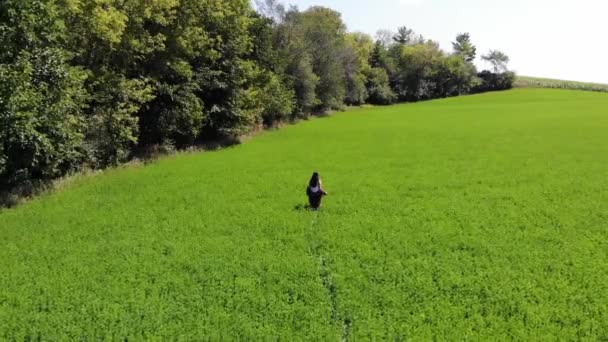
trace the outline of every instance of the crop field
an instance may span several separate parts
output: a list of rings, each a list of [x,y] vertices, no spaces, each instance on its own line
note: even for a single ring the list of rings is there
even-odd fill
[[[0,213],[0,340],[268,340],[366,340],[371,339],[608,340],[608,94],[550,89],[520,89],[511,91],[386,107],[362,108],[266,132],[238,146],[216,152],[179,154],[147,165],[120,168],[76,180],[61,190]],[[314,170],[319,171],[329,194],[319,212],[304,209],[306,183]]]
[[[603,92],[608,92],[608,84],[582,82],[563,80],[541,78],[521,76],[517,76],[514,87],[521,88],[551,88],[562,89],[579,90]]]

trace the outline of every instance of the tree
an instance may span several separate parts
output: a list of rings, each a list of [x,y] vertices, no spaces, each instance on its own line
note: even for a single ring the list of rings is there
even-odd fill
[[[274,49],[277,51],[278,57],[277,61],[285,75],[286,86],[294,92],[295,96],[295,104],[291,119],[305,118],[320,105],[320,101],[317,96],[317,88],[320,80],[313,70],[313,57],[307,42],[305,34],[302,29],[304,23],[304,19],[300,11],[296,8],[292,7],[285,14],[283,22],[275,27]]]
[[[470,39],[470,33],[462,33],[457,35],[456,42],[452,43],[454,54],[461,57],[467,62],[473,62],[476,56],[476,47],[472,43]]]
[[[285,17],[287,11],[284,5],[278,0],[255,0],[256,7],[258,12],[265,17],[269,18],[277,23],[282,23]]]
[[[51,1],[13,1],[7,0],[0,3],[0,44],[4,47],[0,53],[0,147],[0,191],[9,190],[17,186],[40,181],[47,181],[78,169],[84,159],[84,154],[82,146],[86,124],[84,112],[88,97],[83,85],[88,76],[82,68],[70,64],[71,53],[61,46],[68,33],[62,18],[67,15],[62,7]]]
[[[439,47],[437,42],[428,41],[423,44],[396,47],[392,52],[395,59],[396,71],[392,80],[393,89],[401,101],[416,101],[433,98],[437,96],[437,75],[444,60],[447,56]]]
[[[374,46],[373,39],[367,34],[355,32],[357,33],[350,33],[346,35],[346,44],[343,57],[346,76],[347,91],[345,100],[347,104],[358,105],[365,103],[368,97],[368,93],[366,87],[366,79],[370,66],[369,62]]]
[[[483,60],[491,64],[493,69],[494,73],[500,73],[507,72],[508,70],[507,66],[510,60],[506,54],[501,51],[497,50],[490,50],[488,54],[482,56],[482,60]]]
[[[401,27],[396,34],[386,30],[379,30],[376,43],[366,34],[348,32],[339,12],[323,7],[313,7],[303,12],[292,6],[287,8],[278,0],[257,0],[257,13],[249,0],[94,0],[1,0],[0,5],[0,118],[0,191],[62,176],[83,166],[102,168],[127,161],[139,152],[158,145],[169,145],[184,149],[202,141],[238,136],[264,124],[271,127],[282,120],[304,118],[314,112],[341,108],[346,104],[388,104],[397,100],[412,101],[511,87],[514,74],[505,72],[509,57],[498,51],[492,51],[483,59],[493,64],[495,73],[483,72],[477,75],[473,62],[476,52],[467,33],[458,35],[451,56],[407,27]]]
[[[382,68],[387,69],[387,57],[388,59],[387,51],[381,41],[377,40],[374,45],[374,47],[370,56],[369,63],[371,67],[376,68]]]
[[[262,115],[263,123],[267,126],[272,126],[276,123],[290,118],[294,110],[295,102],[294,100],[295,94],[293,90],[287,88],[286,84],[274,73],[262,71],[260,75],[259,83],[261,92],[260,97],[261,102],[260,105],[263,109]]]
[[[290,65],[288,69],[295,83],[299,82],[294,72],[303,72],[308,82],[300,90],[315,88],[316,98],[313,102],[318,104],[315,109],[322,111],[329,109],[337,109],[343,106],[347,90],[345,65],[346,33],[346,26],[342,20],[340,13],[324,7],[317,6],[311,8],[304,12],[300,12],[292,8],[286,15],[285,21],[281,28],[281,43],[284,49],[285,58]],[[308,62],[312,68],[312,72],[318,79],[317,84],[313,86],[314,77],[308,73]],[[300,103],[303,99],[300,91],[296,90]],[[306,95],[308,104],[312,103],[310,97]]]
[[[449,96],[457,96],[469,93],[471,89],[477,86],[480,81],[477,76],[477,71],[475,66],[473,63],[467,62],[458,55],[452,55],[445,58],[440,65],[439,70],[436,76],[437,77],[438,95],[442,97]]]
[[[375,37],[377,42],[383,46],[385,48],[387,48],[391,46],[394,42],[393,38],[395,37],[395,33],[390,30],[382,29],[377,31]]]
[[[366,85],[369,98],[369,102],[373,104],[383,105],[387,105],[392,103],[396,100],[396,96],[390,86],[389,77],[386,71],[382,68],[371,68],[367,73],[367,80]]]
[[[413,30],[408,28],[404,26],[398,28],[398,31],[393,38],[393,40],[397,43],[402,45],[406,45],[410,44],[413,40],[415,35]]]
[[[294,90],[296,97],[296,105],[294,114],[291,119],[293,119],[306,117],[322,103],[317,96],[317,89],[320,79],[313,71],[312,60],[310,56],[305,54],[300,59],[294,59],[287,69],[287,73],[290,77],[291,85]]]

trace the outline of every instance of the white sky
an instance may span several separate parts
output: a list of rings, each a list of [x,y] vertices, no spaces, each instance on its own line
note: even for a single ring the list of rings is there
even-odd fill
[[[401,0],[284,0],[284,2],[297,5],[302,11],[312,5],[326,6],[339,11],[351,31],[362,31],[373,35],[380,28],[395,30],[400,26],[405,25],[428,38],[439,41],[444,49],[451,50],[451,42],[459,32],[469,32],[478,48],[478,55],[486,53],[490,49],[500,49],[511,57],[510,68],[522,75],[595,82],[608,83],[608,0]]]

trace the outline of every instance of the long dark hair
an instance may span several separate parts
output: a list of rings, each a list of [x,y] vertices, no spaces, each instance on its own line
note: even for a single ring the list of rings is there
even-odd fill
[[[309,186],[312,187],[317,187],[319,184],[319,178],[320,180],[319,174],[318,172],[314,172],[311,179],[310,178]]]

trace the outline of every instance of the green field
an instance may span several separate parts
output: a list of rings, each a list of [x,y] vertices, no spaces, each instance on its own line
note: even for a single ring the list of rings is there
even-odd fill
[[[520,88],[551,88],[562,89],[579,90],[603,92],[608,92],[608,84],[582,82],[563,80],[542,78],[522,76],[517,76],[513,87]]]
[[[64,189],[0,214],[0,340],[93,340],[97,339],[160,340],[276,339],[291,340],[443,339],[608,340],[608,94],[559,90],[523,89],[398,106],[359,109],[267,132],[239,146],[216,152],[181,154],[148,165],[122,168],[74,181]],[[318,169],[330,194],[319,213],[303,210],[305,186],[312,171]]]

